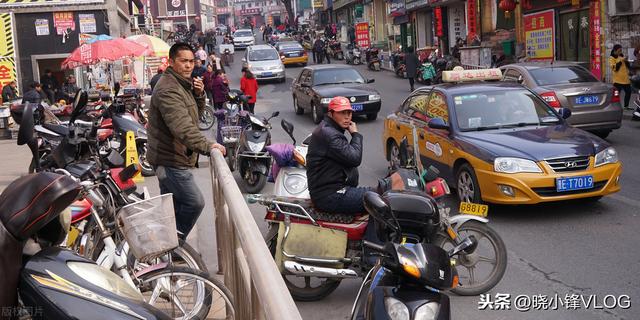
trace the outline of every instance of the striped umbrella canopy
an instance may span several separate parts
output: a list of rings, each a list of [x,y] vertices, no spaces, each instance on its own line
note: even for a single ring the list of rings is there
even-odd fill
[[[121,38],[112,38],[114,39],[96,40],[90,43],[85,43],[74,50],[67,59],[62,62],[62,68],[72,69],[79,66],[92,65],[105,61],[114,61],[130,57],[144,56],[149,55],[151,51],[146,47],[135,42]]]
[[[126,38],[129,40],[143,45],[152,51],[151,52],[150,56],[163,57],[168,56],[170,47],[166,42],[161,39],[157,37],[144,34],[140,35],[134,35]]]

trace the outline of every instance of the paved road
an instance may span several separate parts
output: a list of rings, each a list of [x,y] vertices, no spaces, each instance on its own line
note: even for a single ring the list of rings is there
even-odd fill
[[[528,207],[491,207],[491,226],[497,230],[507,244],[509,264],[504,279],[490,293],[509,293],[514,298],[518,295],[544,295],[550,298],[556,295],[564,299],[566,294],[585,295],[585,300],[589,299],[588,295],[597,295],[598,306],[602,306],[605,295],[629,295],[631,300],[631,309],[598,309],[562,311],[531,311],[527,312],[478,310],[479,297],[452,297],[454,319],[607,319],[637,319],[639,314],[640,292],[639,288],[640,256],[635,240],[638,236],[634,233],[639,227],[640,197],[636,191],[640,185],[640,171],[631,166],[640,155],[636,136],[640,129],[640,123],[625,120],[622,129],[613,132],[608,139],[617,148],[625,167],[621,182],[623,191],[591,205],[580,201]],[[355,121],[365,137],[364,160],[360,168],[361,184],[372,185],[386,173],[387,164],[384,158],[381,137],[384,116],[394,111],[409,93],[408,81],[395,77],[391,72],[373,72],[359,65],[363,76],[376,79],[374,86],[382,93],[383,105],[379,120],[371,122],[363,118]],[[260,86],[256,112],[266,115],[278,109],[280,116],[295,124],[295,138],[302,139],[316,127],[308,114],[300,116],[294,114],[290,89],[291,79],[299,74],[301,67],[287,68],[287,80],[285,84],[267,83]],[[345,280],[335,292],[321,302],[297,303],[304,319],[347,319],[359,284],[356,280]],[[274,120],[273,143],[291,141]],[[257,223],[264,232],[265,228],[263,208],[253,205],[252,210]],[[230,73],[233,86],[239,83],[239,65],[237,61]],[[273,187],[269,183],[263,192],[270,193]]]

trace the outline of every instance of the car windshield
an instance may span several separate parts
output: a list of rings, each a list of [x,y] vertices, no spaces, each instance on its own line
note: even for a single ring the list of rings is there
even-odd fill
[[[248,31],[237,31],[236,33],[235,31],[234,37],[253,37],[253,36],[252,32]]]
[[[365,79],[354,69],[346,68],[342,68],[340,69],[336,69],[316,70],[314,73],[314,77],[313,81],[314,85],[336,84],[351,83],[365,83]]]
[[[542,68],[530,70],[530,73],[538,85],[542,86],[547,85],[592,82],[600,82],[587,70],[578,66],[570,66],[566,67],[554,67]]]
[[[453,98],[458,125],[462,131],[473,131],[497,129],[513,127],[536,126],[558,124],[560,120],[550,107],[528,90],[519,89],[505,91],[469,93],[461,95],[454,95]]]
[[[279,56],[277,52],[273,49],[265,49],[261,50],[252,50],[249,54],[249,61],[260,61],[275,60],[279,60]]]

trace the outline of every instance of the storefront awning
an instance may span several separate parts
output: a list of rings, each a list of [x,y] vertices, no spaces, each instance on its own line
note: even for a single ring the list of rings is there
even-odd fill
[[[393,22],[394,25],[398,25],[406,23],[410,22],[409,21],[409,17],[408,15],[404,15],[402,16],[394,17]]]

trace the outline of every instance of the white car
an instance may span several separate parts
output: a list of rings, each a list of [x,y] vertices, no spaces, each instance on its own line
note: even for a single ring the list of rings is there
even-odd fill
[[[255,44],[255,38],[252,30],[248,29],[238,29],[233,35],[233,39],[234,47],[237,48],[246,48]]]
[[[285,67],[276,49],[269,45],[255,45],[247,48],[243,62],[243,66],[248,68],[255,76],[257,80],[269,80],[278,79],[281,83],[286,81]]]

